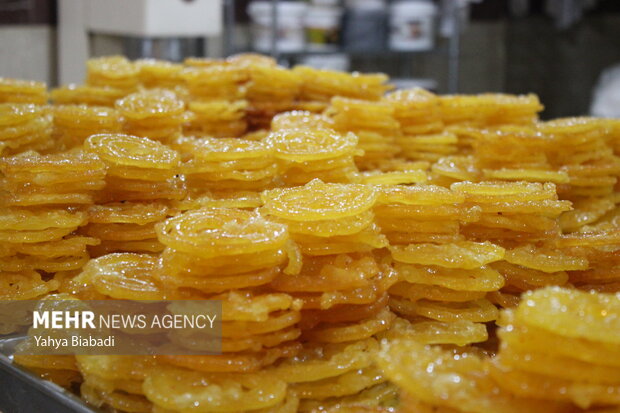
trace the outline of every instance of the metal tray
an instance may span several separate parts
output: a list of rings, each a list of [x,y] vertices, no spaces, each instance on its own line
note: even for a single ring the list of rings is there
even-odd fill
[[[101,410],[95,409],[89,406],[74,394],[51,382],[42,379],[23,368],[14,364],[12,360],[15,347],[24,337],[0,338],[0,413],[101,413]]]

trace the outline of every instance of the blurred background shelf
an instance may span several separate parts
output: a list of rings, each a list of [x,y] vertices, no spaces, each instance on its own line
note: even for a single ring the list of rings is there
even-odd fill
[[[310,47],[312,34],[306,20],[299,19],[299,10],[288,10],[293,17],[285,17],[287,6],[294,2],[286,0],[225,0],[225,40],[224,49],[226,55],[239,52],[237,34],[240,14],[250,14],[250,43],[254,48],[245,47],[242,51],[256,51],[269,54],[285,65],[305,64],[321,68],[331,69],[387,72],[392,76],[416,80],[416,71],[421,59],[431,56],[440,60],[446,82],[441,82],[438,76],[422,77],[421,82],[438,90],[438,84],[444,83],[441,91],[445,93],[457,93],[459,88],[459,67],[461,23],[468,0],[449,0],[409,2],[430,7],[433,15],[420,16],[420,20],[410,19],[411,28],[428,37],[428,46],[421,45],[419,50],[397,50],[390,47],[395,29],[392,22],[393,6],[405,3],[399,0],[309,0],[305,16],[309,15],[314,4],[319,10],[329,3],[331,8],[343,13],[332,37],[338,40],[321,50]],[[383,28],[376,21],[368,23],[374,30],[359,28],[359,21],[354,21],[352,16],[358,13],[358,19],[366,16],[352,8],[356,1],[366,3],[385,4],[379,9],[372,9],[368,15],[383,14]],[[439,21],[451,23],[446,36],[439,36]],[[289,34],[293,30],[305,30],[303,44],[299,33]],[[380,47],[360,47],[364,42]],[[298,19],[301,24],[297,28],[292,19]],[[288,44],[282,39],[287,36],[292,37]],[[352,41],[356,42],[356,47],[346,46]],[[371,36],[379,36],[382,38],[373,40]],[[340,61],[335,60],[340,55]]]
[[[467,17],[458,37],[436,36],[433,51],[421,52],[380,52],[346,53],[350,70],[365,72],[383,72],[405,81],[433,81],[432,86],[437,92],[482,93],[487,92],[536,93],[546,105],[542,118],[565,117],[589,113],[595,87],[604,70],[620,64],[620,0],[481,0],[463,11]],[[51,87],[59,84],[83,81],[84,62],[72,63],[71,56],[95,56],[123,54],[131,58],[149,57],[178,60],[191,55],[221,58],[235,51],[249,51],[253,40],[251,20],[246,10],[251,0],[133,0],[132,4],[158,3],[162,7],[173,4],[180,8],[198,5],[202,1],[209,2],[214,11],[206,13],[194,13],[200,20],[202,34],[117,32],[89,28],[70,16],[92,1],[107,4],[107,0],[0,0],[0,22],[0,76],[46,81]],[[277,57],[285,64],[297,64],[324,56],[335,58],[339,53],[325,55],[314,51],[284,55],[280,52]],[[75,29],[85,48],[71,47],[63,42],[65,32]],[[123,7],[106,20],[109,24],[128,20],[133,26],[136,20],[127,19],[127,8]],[[569,10],[570,19],[548,7],[551,3]],[[185,20],[174,21],[176,30],[183,30],[187,25]],[[173,20],[163,12],[157,12],[169,21]]]
[[[411,57],[419,55],[438,54],[447,54],[448,50],[444,49],[435,49],[427,51],[408,51],[386,50],[366,50],[366,51],[342,49],[327,51],[319,51],[309,50],[297,52],[282,52],[278,53],[278,56],[283,57],[298,57],[318,55],[324,55],[345,54],[356,57],[367,57],[365,56],[380,57],[407,56]]]

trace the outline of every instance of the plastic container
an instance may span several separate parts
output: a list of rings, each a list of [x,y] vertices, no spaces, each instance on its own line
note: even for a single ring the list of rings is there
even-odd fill
[[[390,30],[389,45],[391,49],[403,51],[415,51],[428,50],[434,48],[434,36],[435,38],[434,23],[435,17],[437,13],[437,8],[432,1],[420,0],[401,0],[394,3],[390,6]]]
[[[401,89],[405,89],[422,88],[432,92],[437,92],[438,88],[438,83],[436,79],[424,78],[391,78],[390,83],[394,85],[397,90]]]
[[[337,54],[326,54],[310,55],[303,58],[300,62],[303,65],[320,69],[348,72],[350,68],[350,58],[345,54],[335,53]]]
[[[307,9],[307,4],[294,1],[279,1],[276,12],[278,21],[276,47],[278,52],[300,52],[304,50],[305,42],[303,19]],[[272,46],[273,27],[272,10],[272,3],[268,1],[253,1],[248,6],[248,11],[253,23],[253,39],[252,40],[254,49],[262,52],[272,52]]]
[[[373,51],[377,51],[385,49],[387,38],[387,27],[388,11],[383,0],[347,0],[345,4],[347,5],[343,26],[343,45],[346,50],[357,52]]]
[[[308,50],[315,51],[332,51],[338,49],[340,41],[341,20],[343,11],[339,8],[333,7],[316,6],[308,9],[304,19],[307,45]]]

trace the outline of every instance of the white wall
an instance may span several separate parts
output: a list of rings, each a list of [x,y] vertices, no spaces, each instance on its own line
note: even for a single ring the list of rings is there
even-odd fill
[[[56,57],[55,44],[56,40],[55,29],[47,25],[2,25],[0,29],[0,77],[7,77],[43,81],[53,86],[56,82]]]

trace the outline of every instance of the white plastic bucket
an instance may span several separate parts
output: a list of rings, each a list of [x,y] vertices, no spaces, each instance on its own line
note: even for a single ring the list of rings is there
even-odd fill
[[[304,24],[306,32],[307,49],[314,51],[330,51],[338,49],[340,38],[340,25],[342,14],[342,9],[334,7],[310,7],[307,12],[304,19]]]
[[[434,44],[434,18],[437,13],[437,8],[431,1],[417,0],[400,0],[390,6],[390,33],[389,44],[391,49],[405,51],[416,51],[433,49]]]
[[[315,67],[313,68],[328,70],[340,71],[345,72],[350,70],[350,60],[348,56],[349,55],[337,53],[335,54],[325,54],[309,55],[303,58],[300,63],[306,66]]]
[[[307,8],[306,4],[294,1],[279,1],[276,10],[278,20],[276,47],[279,52],[300,52],[304,50],[305,41],[303,23],[303,18],[306,12]],[[252,1],[248,7],[248,12],[253,22],[253,46],[255,50],[263,52],[270,52],[272,48],[273,25],[272,18],[272,3],[264,1]]]

